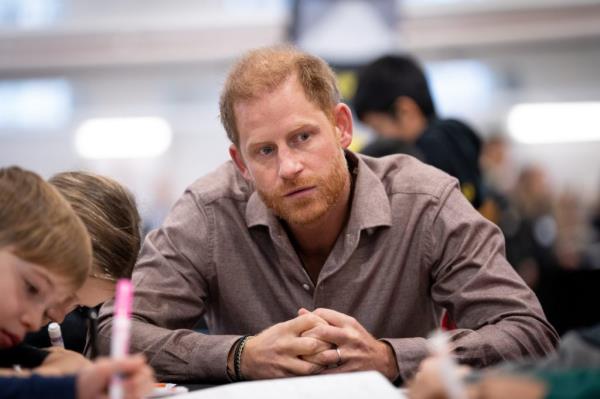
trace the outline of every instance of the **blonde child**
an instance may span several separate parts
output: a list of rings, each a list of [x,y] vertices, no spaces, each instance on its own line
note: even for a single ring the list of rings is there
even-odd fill
[[[92,261],[92,250],[89,237],[84,226],[65,199],[51,186],[35,174],[17,167],[0,168],[0,272],[2,276],[0,287],[4,299],[0,302],[0,350],[17,345],[28,331],[36,331],[48,318],[48,312],[63,303],[67,303],[86,280]],[[104,359],[84,367],[77,374],[61,377],[47,377],[26,373],[22,376],[0,376],[0,397],[23,398],[47,397],[82,398],[96,397],[106,392],[111,376],[116,372],[127,376],[126,388],[128,397],[141,397],[152,389],[153,373],[142,357],[135,356],[119,361]]]

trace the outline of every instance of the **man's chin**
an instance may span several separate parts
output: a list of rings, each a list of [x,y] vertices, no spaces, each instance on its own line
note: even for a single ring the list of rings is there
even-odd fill
[[[279,217],[284,220],[290,225],[295,225],[299,226],[306,227],[313,225],[317,225],[323,218],[327,210],[304,209],[302,210],[296,210],[292,211],[282,212]]]

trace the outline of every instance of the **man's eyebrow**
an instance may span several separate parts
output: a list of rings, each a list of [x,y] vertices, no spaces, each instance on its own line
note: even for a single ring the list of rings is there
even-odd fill
[[[291,130],[285,133],[286,140],[289,137],[299,133],[303,131],[309,130],[313,130],[318,129],[319,125],[317,124],[306,122],[308,123],[303,123],[299,125]],[[271,140],[258,140],[254,142],[252,141],[248,141],[247,146],[248,149],[251,149],[261,145],[273,143]]]
[[[246,146],[248,150],[252,149],[263,146],[263,145],[267,145],[271,143],[270,141],[258,141],[254,142],[248,142]]]
[[[296,134],[305,130],[310,130],[318,128],[318,125],[316,124],[309,123],[305,123],[299,126],[300,127],[295,128],[288,133],[288,135],[292,135]]]

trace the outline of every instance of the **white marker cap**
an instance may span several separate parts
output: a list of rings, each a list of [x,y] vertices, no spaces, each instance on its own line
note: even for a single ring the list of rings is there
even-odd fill
[[[59,324],[55,322],[53,322],[48,325],[48,332],[52,346],[57,346],[64,347],[64,344],[61,332],[61,329]]]

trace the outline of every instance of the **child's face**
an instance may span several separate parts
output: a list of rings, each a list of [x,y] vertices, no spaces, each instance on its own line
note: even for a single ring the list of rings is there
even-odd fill
[[[83,306],[94,307],[106,301],[115,295],[116,282],[90,276],[86,280],[83,286],[76,293],[78,303]]]
[[[63,322],[67,314],[74,310],[78,306],[95,307],[113,297],[115,292],[116,282],[106,280],[90,276],[86,280],[83,286],[73,295],[69,296],[66,300],[54,306],[47,310],[47,316],[51,321],[59,323]]]
[[[8,248],[0,248],[0,292],[2,296],[0,303],[0,349],[12,347],[22,341],[26,332],[35,331],[41,327],[46,318],[47,310],[59,303],[64,301],[73,294],[73,289],[66,278],[53,273],[41,266],[23,260],[14,255]]]

